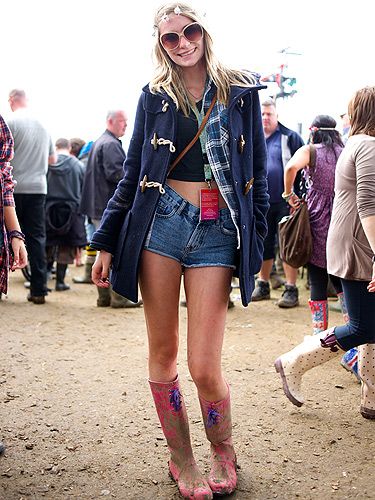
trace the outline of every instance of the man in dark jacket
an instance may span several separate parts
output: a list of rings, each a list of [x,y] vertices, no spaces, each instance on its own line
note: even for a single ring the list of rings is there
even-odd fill
[[[83,188],[80,208],[82,213],[88,217],[94,225],[96,229],[99,227],[101,218],[109,200],[113,195],[118,183],[123,177],[123,166],[126,156],[120,138],[124,136],[127,125],[127,114],[122,110],[113,110],[108,112],[105,131],[95,142],[90,151],[84,178]],[[112,291],[102,288],[98,288],[99,297],[96,304],[100,307],[110,306],[113,307],[132,307],[140,305],[140,303],[133,303]]]
[[[284,188],[284,168],[291,157],[304,143],[301,137],[295,132],[282,125],[278,120],[275,101],[269,98],[262,103],[262,117],[264,133],[266,138],[267,150],[268,192],[270,196],[270,208],[267,215],[268,233],[264,241],[263,261],[258,280],[252,296],[252,301],[270,299],[270,286],[269,282],[275,258],[275,248],[277,244],[278,223],[284,216],[289,214],[289,205],[283,200],[282,195]],[[298,306],[298,290],[296,283],[298,270],[284,263],[283,264],[286,280],[285,289],[281,298],[277,303],[279,307],[287,308]]]
[[[104,133],[95,142],[90,151],[84,179],[81,203],[81,212],[91,218],[98,227],[103,213],[119,182],[123,176],[123,164],[126,156],[120,139],[125,133],[127,122],[127,118],[125,112],[121,110],[109,111],[107,115],[107,127]]]
[[[79,209],[84,172],[84,168],[81,162],[70,154],[70,143],[66,138],[56,140],[56,151],[58,155],[56,164],[49,166],[47,177],[46,220],[47,232],[47,256],[50,263],[56,258],[57,263],[56,272],[56,291],[67,291],[70,287],[65,282],[65,276],[68,264],[72,264],[77,253],[77,249],[84,247],[87,241],[84,223],[84,216],[79,213]]]

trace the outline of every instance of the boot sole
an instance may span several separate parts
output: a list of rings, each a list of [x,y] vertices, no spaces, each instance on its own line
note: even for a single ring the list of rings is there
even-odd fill
[[[265,300],[270,300],[271,298],[269,294],[268,296],[256,297],[252,297],[251,300],[253,302]]]
[[[287,305],[283,303],[277,303],[278,307],[283,308],[291,308],[299,306],[299,301],[296,302],[296,303],[289,305]]]
[[[276,371],[280,376],[282,381],[283,389],[284,393],[291,403],[298,407],[301,407],[303,403],[298,400],[293,396],[289,390],[288,385],[284,371],[282,365],[280,358],[279,358],[275,361],[274,366]]]
[[[375,410],[366,408],[362,406],[361,405],[360,412],[361,414],[364,418],[372,420],[375,420]]]

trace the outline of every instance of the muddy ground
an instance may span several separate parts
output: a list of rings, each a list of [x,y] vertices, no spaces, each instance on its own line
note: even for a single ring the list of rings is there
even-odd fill
[[[1,302],[0,435],[7,447],[5,456],[0,457],[0,500],[43,499],[99,499],[103,497],[122,499],[179,499],[176,485],[169,479],[166,466],[168,454],[151,400],[147,380],[147,344],[142,309],[121,310],[96,308],[96,289],[90,285],[73,285],[70,291],[50,294],[44,307],[28,303],[21,273],[12,274],[10,296]],[[301,307],[283,311],[274,304],[282,292],[274,291],[272,300],[242,307],[234,290],[235,308],[229,311],[223,361],[227,377],[232,387],[234,438],[240,466],[238,489],[232,499],[375,499],[375,422],[367,421],[359,414],[359,386],[354,377],[345,371],[336,359],[305,376],[305,405],[299,409],[286,400],[273,367],[274,358],[300,341],[311,330],[307,303],[308,293],[300,282]],[[191,420],[192,439],[200,467],[207,470],[209,447],[205,438],[195,390],[187,370],[185,356],[185,336],[186,310],[182,308],[180,374]],[[72,266],[67,282],[83,271]],[[331,313],[330,324],[341,323],[339,313]]]

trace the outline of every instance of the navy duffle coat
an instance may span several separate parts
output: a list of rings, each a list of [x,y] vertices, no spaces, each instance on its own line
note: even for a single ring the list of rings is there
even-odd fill
[[[155,139],[162,138],[175,142],[177,131],[177,111],[173,101],[164,93],[152,94],[147,85],[143,90],[138,104],[133,134],[124,165],[124,177],[120,182],[103,215],[100,227],[93,235],[91,246],[95,249],[102,249],[113,254],[111,281],[113,290],[134,302],[138,300],[138,275],[140,260],[145,240],[152,222],[158,201],[161,194],[157,188],[141,189],[142,180],[165,183],[171,156],[169,145],[157,145]],[[261,267],[263,251],[263,241],[267,231],[266,214],[269,206],[268,199],[266,173],[266,164],[267,156],[258,93],[261,86],[256,85],[245,88],[232,86],[228,106],[228,122],[231,171],[235,195],[238,201],[240,241],[235,275],[239,277],[242,304],[247,307],[254,287],[254,276]]]

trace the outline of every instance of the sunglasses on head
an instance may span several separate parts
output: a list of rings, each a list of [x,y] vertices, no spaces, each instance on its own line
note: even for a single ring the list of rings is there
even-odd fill
[[[165,33],[160,36],[160,42],[165,50],[172,50],[177,48],[180,44],[181,36],[184,36],[185,39],[190,42],[199,42],[203,37],[203,27],[197,22],[186,25],[181,33],[173,32]]]

